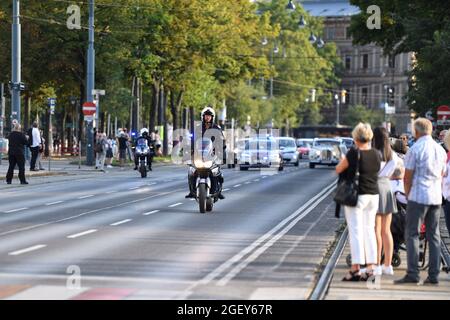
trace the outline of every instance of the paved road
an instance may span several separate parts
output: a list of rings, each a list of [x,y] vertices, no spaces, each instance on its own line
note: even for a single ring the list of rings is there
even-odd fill
[[[339,222],[330,215],[330,193],[336,178],[331,168],[308,169],[304,162],[300,168],[288,167],[281,173],[273,174],[257,171],[243,172],[225,169],[225,200],[216,203],[213,213],[199,214],[197,202],[183,198],[186,193],[186,168],[173,166],[160,167],[143,180],[133,170],[117,171],[102,175],[60,178],[48,183],[4,189],[0,194],[0,298],[11,299],[98,299],[291,299],[303,299],[309,295],[316,270],[333,236]],[[81,283],[72,275],[81,270]]]

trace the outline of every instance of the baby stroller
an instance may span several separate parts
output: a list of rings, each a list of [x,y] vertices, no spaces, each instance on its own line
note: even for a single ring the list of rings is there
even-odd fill
[[[399,267],[402,261],[400,255],[400,250],[406,251],[405,231],[406,221],[406,214],[407,202],[406,197],[404,193],[400,191],[396,191],[395,194],[396,202],[398,211],[392,215],[391,230],[393,241],[394,249],[393,247],[392,266],[395,268]],[[427,268],[426,259],[426,254],[427,244],[425,236],[425,226],[426,225],[422,224],[420,232],[419,241],[419,267],[423,269]],[[348,266],[352,265],[350,253],[346,258],[346,262]],[[385,262],[384,261],[384,253],[382,253],[381,259],[381,263]]]

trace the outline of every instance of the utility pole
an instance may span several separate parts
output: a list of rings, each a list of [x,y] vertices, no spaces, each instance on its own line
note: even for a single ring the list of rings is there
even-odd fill
[[[340,104],[339,95],[337,94],[336,93],[334,97],[336,101],[336,126],[339,126],[340,118],[339,119],[340,109]]]
[[[94,0],[89,0],[89,39],[87,57],[87,71],[86,102],[93,102],[93,91],[95,87],[95,60],[94,37],[94,6],[95,8]],[[93,132],[93,121],[87,121],[87,151],[86,164],[91,167],[94,163],[94,159],[93,146],[94,141]]]
[[[12,35],[12,81],[10,82],[11,96],[11,120],[16,120],[20,123],[21,119],[20,100],[20,92],[23,88],[23,84],[21,82],[21,36],[20,13],[20,0],[13,0],[13,12]]]

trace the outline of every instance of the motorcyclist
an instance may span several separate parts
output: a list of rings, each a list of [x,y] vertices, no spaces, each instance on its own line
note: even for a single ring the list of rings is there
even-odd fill
[[[201,127],[202,137],[204,136],[207,130],[218,129],[222,134],[223,146],[224,156],[226,147],[225,143],[225,139],[223,135],[222,130],[220,126],[214,123],[215,117],[215,111],[211,106],[207,106],[202,110],[201,115]],[[189,170],[188,181],[189,189],[189,193],[184,198],[196,198],[195,189],[195,185],[197,176],[195,171],[192,175]],[[216,181],[215,185],[219,184],[220,191],[218,195],[218,199],[226,199],[222,194],[222,186],[224,181],[222,173],[219,166],[219,174]],[[200,128],[196,128],[199,130],[193,130],[198,133]],[[213,179],[216,177],[212,177]]]
[[[157,145],[157,141],[152,139],[147,128],[142,128],[140,132],[140,136],[137,137],[134,142],[134,146],[135,148],[138,140],[143,138],[147,140],[147,143],[150,150],[149,154],[147,156],[147,161],[149,170],[152,171],[152,160],[159,145]],[[139,161],[139,157],[134,156],[135,165],[134,170],[138,170]]]

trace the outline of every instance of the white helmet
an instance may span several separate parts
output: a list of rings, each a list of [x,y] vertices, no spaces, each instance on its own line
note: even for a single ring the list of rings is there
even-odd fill
[[[212,115],[212,121],[210,122],[214,122],[215,114],[215,113],[214,109],[209,106],[205,107],[201,112],[201,120],[203,123],[204,119],[204,115],[208,114],[211,115]]]
[[[148,134],[149,132],[150,131],[146,128],[142,128],[140,131],[140,135],[143,136],[145,132],[146,133]]]

